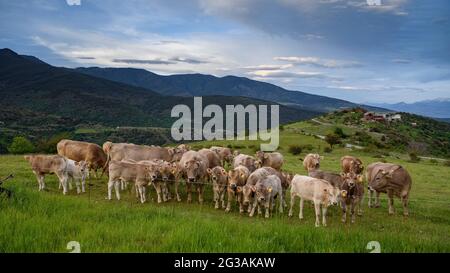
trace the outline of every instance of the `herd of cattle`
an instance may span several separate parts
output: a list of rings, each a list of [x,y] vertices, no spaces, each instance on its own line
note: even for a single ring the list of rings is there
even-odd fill
[[[106,142],[102,147],[92,143],[68,140],[61,140],[57,145],[58,155],[29,155],[25,156],[38,180],[40,191],[45,188],[44,175],[55,174],[59,177],[60,187],[65,195],[71,186],[68,180],[75,181],[78,193],[85,192],[85,180],[93,170],[95,177],[99,168],[108,175],[108,197],[110,201],[113,190],[120,201],[120,191],[126,189],[128,183],[134,183],[136,196],[142,203],[146,202],[146,187],[153,185],[156,191],[158,203],[165,202],[173,198],[180,202],[179,183],[185,182],[188,202],[192,202],[192,189],[197,190],[199,203],[203,203],[204,185],[212,185],[215,209],[222,208],[227,212],[231,211],[233,198],[237,201],[240,213],[246,211],[252,217],[257,209],[259,215],[264,207],[266,219],[274,211],[276,198],[279,203],[279,214],[286,206],[286,193],[289,189],[290,199],[289,217],[291,215],[296,196],[300,198],[300,209],[299,218],[303,219],[303,205],[305,200],[310,201],[314,204],[316,219],[315,225],[319,227],[322,208],[322,224],[326,227],[326,214],[328,206],[339,204],[343,212],[342,221],[346,222],[348,207],[351,215],[351,222],[355,222],[355,214],[361,215],[361,204],[364,194],[364,167],[361,160],[352,156],[341,157],[342,172],[339,174],[320,170],[321,157],[317,154],[307,154],[303,161],[303,165],[309,176],[294,174],[282,171],[284,161],[282,153],[258,151],[254,156],[239,153],[228,148],[215,146],[197,151],[191,150],[188,145],[182,144],[175,147],[165,147]],[[380,207],[379,193],[388,193],[389,215],[394,213],[393,201],[394,195],[402,199],[404,215],[408,215],[408,198],[412,183],[410,175],[401,165],[377,162],[367,166],[365,176],[368,183],[369,199],[369,207]],[[371,201],[375,192],[375,204]]]

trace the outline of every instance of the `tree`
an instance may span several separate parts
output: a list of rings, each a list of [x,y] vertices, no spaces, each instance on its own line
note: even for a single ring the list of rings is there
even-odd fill
[[[12,142],[9,146],[8,149],[9,153],[14,154],[21,154],[30,153],[34,151],[35,149],[34,145],[26,138],[21,136],[16,136],[18,137],[14,137]]]
[[[341,138],[346,138],[347,136],[343,131],[343,129],[339,127],[336,127],[334,131],[334,134],[340,137]]]
[[[341,143],[340,138],[339,136],[333,133],[331,134],[327,134],[325,138],[325,141],[329,144],[331,149],[333,148],[333,145]]]

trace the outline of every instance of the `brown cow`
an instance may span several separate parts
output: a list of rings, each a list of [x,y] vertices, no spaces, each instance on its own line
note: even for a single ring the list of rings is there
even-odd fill
[[[107,167],[107,156],[99,145],[93,143],[64,139],[58,142],[57,147],[58,155],[71,159],[78,162],[83,161],[87,162],[89,169],[89,171],[94,170],[95,177],[97,177],[97,169],[103,169],[102,175],[106,171]]]
[[[303,165],[306,171],[307,170],[309,172],[314,170],[318,170],[320,167],[320,160],[324,158],[319,155],[320,154],[313,154],[309,153],[311,154],[306,155],[303,161]]]
[[[227,186],[228,180],[228,176],[227,172],[223,167],[217,166],[216,167],[207,169],[207,172],[213,182],[213,189],[214,195],[215,209],[219,209],[219,202],[221,202],[222,208],[225,209],[226,207],[224,198]]]
[[[250,213],[252,209],[253,199],[255,191],[254,187],[258,181],[259,181],[272,174],[273,174],[270,170],[270,169],[274,170],[273,168],[265,167],[256,170],[249,175],[245,185],[242,189],[243,191],[243,205],[248,206],[247,208],[247,212]],[[258,213],[262,213],[259,207],[258,209]]]
[[[239,205],[240,213],[244,213],[243,204],[243,189],[250,174],[250,172],[247,167],[241,165],[236,167],[228,172],[228,185],[227,189],[228,195],[228,201],[227,206],[225,211],[228,212],[231,210],[231,202],[234,196],[235,196]]]
[[[204,156],[208,159],[208,168],[213,168],[217,166],[222,166],[221,161],[217,153],[209,149],[204,148],[204,149],[199,150],[198,153]]]
[[[199,194],[199,203],[202,204],[204,200],[203,197],[203,187],[207,180],[207,170],[209,163],[208,159],[203,155],[195,151],[189,151],[184,153],[179,163],[179,165],[182,171],[183,178],[185,178],[188,197],[187,199],[188,203],[192,202],[191,186],[195,183],[197,186],[197,190]]]
[[[23,157],[30,163],[33,172],[36,176],[38,183],[40,191],[45,189],[45,183],[44,179],[46,174],[56,174],[59,180],[60,184],[63,188],[63,194],[66,194],[68,191],[68,174],[66,169],[67,165],[67,161],[64,157],[57,155],[27,155]]]
[[[377,195],[377,199],[376,206],[379,206],[379,193],[387,193],[389,200],[389,214],[394,214],[394,208],[393,203],[394,195],[402,199],[403,213],[405,216],[409,216],[408,205],[408,200],[412,182],[411,177],[405,168],[400,165],[396,164],[377,162],[371,164],[367,167],[366,176],[368,183],[368,188],[370,192],[369,201],[369,208],[371,205],[373,191],[376,191]]]
[[[350,173],[344,173],[340,176],[342,176],[341,195],[340,200],[341,198],[341,205],[343,213],[342,218],[342,222],[346,223],[347,215],[347,207],[350,206],[351,218],[351,223],[355,223],[355,211],[357,208],[357,213],[360,217],[362,214],[361,207],[360,207],[364,194],[363,177],[359,174],[357,175],[352,172]]]
[[[344,173],[348,173],[352,172],[356,174],[360,174],[362,173],[364,168],[363,164],[361,160],[355,157],[351,156],[343,156],[341,159],[341,164],[342,170]]]
[[[259,167],[271,167],[281,172],[281,168],[284,162],[284,159],[282,154],[278,152],[266,153],[268,152],[259,151],[256,153],[257,163]]]

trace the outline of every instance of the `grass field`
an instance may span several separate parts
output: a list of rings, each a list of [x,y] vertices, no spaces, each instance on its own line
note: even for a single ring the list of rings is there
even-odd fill
[[[288,219],[286,211],[283,215],[275,214],[270,220],[260,217],[250,218],[246,215],[239,215],[234,205],[232,212],[227,214],[222,210],[214,210],[212,202],[212,188],[206,187],[207,201],[204,205],[187,204],[185,195],[182,203],[172,201],[161,205],[151,200],[155,195],[155,190],[150,190],[150,202],[143,204],[138,203],[131,191],[124,193],[121,201],[106,201],[106,178],[92,180],[93,185],[89,192],[78,196],[73,189],[68,196],[62,196],[55,176],[48,176],[46,180],[48,191],[38,193],[36,180],[23,156],[0,156],[0,178],[14,172],[15,178],[4,183],[15,193],[11,199],[0,198],[0,252],[70,252],[65,248],[69,241],[80,241],[82,252],[370,252],[365,246],[371,241],[379,241],[382,252],[450,252],[450,167],[426,161],[411,163],[406,161],[406,155],[394,155],[384,158],[389,162],[400,163],[411,173],[413,182],[410,198],[410,218],[402,217],[400,201],[395,199],[396,215],[388,216],[386,196],[382,195],[382,208],[367,209],[367,198],[364,202],[364,216],[358,217],[355,224],[340,222],[341,211],[336,206],[329,210],[328,227],[315,228],[313,210],[309,205],[305,205],[305,220],[299,221],[298,216],[298,202],[295,207],[294,217]],[[283,169],[296,173],[305,174],[299,159],[306,154],[294,156],[288,153],[288,146],[292,144],[312,144],[315,149],[326,147],[326,143],[321,140],[295,133],[292,128],[305,126],[299,124],[286,127],[281,136],[281,151],[285,156],[286,162]],[[380,160],[360,151],[350,151],[343,148],[335,148],[331,154],[325,154],[321,169],[339,172],[339,157],[345,154],[351,154],[360,157],[366,165]],[[257,142],[237,141],[231,144],[238,146],[242,152],[252,152]],[[229,144],[225,142],[203,142],[197,145]]]

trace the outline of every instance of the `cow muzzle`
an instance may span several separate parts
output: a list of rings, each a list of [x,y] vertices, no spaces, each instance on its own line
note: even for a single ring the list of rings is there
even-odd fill
[[[195,177],[189,177],[188,180],[188,182],[195,182]]]

